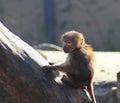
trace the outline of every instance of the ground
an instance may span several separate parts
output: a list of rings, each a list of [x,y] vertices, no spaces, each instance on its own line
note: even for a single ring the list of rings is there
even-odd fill
[[[97,82],[104,82],[104,81],[106,82],[117,81],[117,77],[116,76],[117,72],[120,72],[120,52],[95,52],[96,62],[95,72],[94,81]],[[66,54],[61,51],[43,51],[41,50],[40,52],[45,58],[49,63],[54,64],[59,63],[64,61],[66,57]]]

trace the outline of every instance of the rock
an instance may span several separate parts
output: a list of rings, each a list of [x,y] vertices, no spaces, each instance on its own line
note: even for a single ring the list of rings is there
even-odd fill
[[[62,49],[62,48],[56,45],[48,43],[43,43],[38,45],[37,45],[33,47],[34,49],[41,50],[50,50],[61,51]]]

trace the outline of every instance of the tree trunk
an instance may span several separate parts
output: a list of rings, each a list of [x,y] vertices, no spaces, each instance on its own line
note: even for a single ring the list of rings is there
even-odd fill
[[[45,65],[48,65],[47,61],[37,52],[31,47],[26,43],[16,36],[11,32],[1,23],[0,24],[0,85],[1,85],[11,94],[17,99],[19,103],[89,103],[89,99],[88,98],[81,89],[74,89],[61,83],[62,84],[58,83],[54,80],[55,76],[53,72],[51,73],[46,73],[41,67]],[[84,95],[81,94],[83,93]],[[84,98],[86,97],[87,99]]]

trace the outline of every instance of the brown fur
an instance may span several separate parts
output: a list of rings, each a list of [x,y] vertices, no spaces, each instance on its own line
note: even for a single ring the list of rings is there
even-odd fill
[[[63,82],[75,88],[82,88],[87,90],[90,95],[91,99],[92,99],[92,103],[96,103],[95,97],[94,95],[93,84],[94,68],[94,64],[95,62],[93,48],[92,50],[91,46],[85,43],[85,40],[82,34],[78,32],[74,31],[69,31],[62,35],[62,39],[61,39],[63,43],[63,49],[67,54],[68,52],[68,56],[66,60],[63,64],[55,66],[45,66],[44,68],[49,71],[54,70],[59,70],[65,72],[67,75],[67,77],[65,76],[61,79]]]

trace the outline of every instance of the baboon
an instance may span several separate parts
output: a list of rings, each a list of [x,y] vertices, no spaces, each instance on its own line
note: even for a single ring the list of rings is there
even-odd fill
[[[50,66],[44,66],[43,68],[47,70],[48,71],[57,70],[65,72],[67,75],[68,76],[63,76],[61,80],[62,80],[62,82],[71,86],[74,88],[81,88],[87,90],[91,98],[92,102],[92,103],[96,103],[95,94],[94,96],[93,82],[94,70],[95,58],[94,53],[92,47],[85,42],[85,39],[82,33],[75,31],[70,31],[65,33],[64,33],[61,38],[61,40],[63,44],[63,49],[65,53],[68,53],[67,59],[66,59],[65,63],[61,64],[62,65]]]

